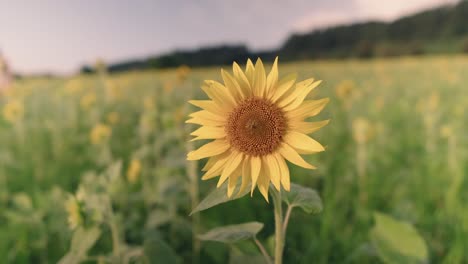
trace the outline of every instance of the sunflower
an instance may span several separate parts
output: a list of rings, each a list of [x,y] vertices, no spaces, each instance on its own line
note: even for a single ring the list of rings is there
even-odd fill
[[[306,135],[319,129],[327,124],[328,120],[316,122],[306,122],[305,119],[316,115],[323,109],[328,102],[328,98],[317,100],[305,100],[306,96],[322,82],[312,78],[296,83],[296,74],[290,74],[279,81],[278,74],[278,58],[276,58],[270,72],[267,76],[262,62],[259,58],[254,66],[249,58],[244,72],[237,63],[233,62],[233,75],[221,69],[224,84],[211,80],[205,81],[202,88],[211,100],[196,100],[188,102],[203,110],[191,114],[186,122],[201,125],[198,129],[191,134],[195,140],[202,140],[207,139],[214,140],[187,154],[187,160],[209,159],[204,168],[205,173],[201,178],[205,180],[220,176],[217,187],[228,181],[227,195],[231,197],[240,177],[241,185],[238,192],[242,192],[250,185],[252,194],[256,186],[267,201],[270,181],[278,191],[283,187],[286,191],[290,191],[290,176],[286,160],[294,164],[307,169],[315,169],[299,155],[308,154],[324,151],[324,147],[318,142]]]
[[[127,171],[127,179],[130,183],[134,183],[137,182],[141,172],[142,166],[140,160],[136,159],[132,159],[130,163],[129,167]]]
[[[112,131],[111,127],[108,127],[110,126],[104,124],[98,123],[93,128],[90,133],[90,141],[91,141],[93,145],[100,145],[104,143],[111,137]]]
[[[82,224],[83,224],[83,210],[81,202],[78,198],[74,196],[70,196],[65,203],[65,208],[68,214],[68,222],[70,229],[74,229],[78,227]]]

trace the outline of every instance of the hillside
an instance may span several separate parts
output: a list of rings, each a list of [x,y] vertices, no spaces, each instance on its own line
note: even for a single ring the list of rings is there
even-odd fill
[[[109,65],[109,72],[136,69],[176,67],[182,65],[188,65],[192,67],[230,64],[234,60],[243,62],[246,58],[260,56],[268,61],[278,54],[285,61],[304,59],[325,58],[338,58],[413,55],[428,53],[445,53],[468,52],[468,0],[463,0],[455,5],[447,5],[406,16],[389,23],[374,21],[338,26],[316,30],[303,34],[294,34],[286,40],[284,44],[277,50],[251,51],[244,45],[227,45],[190,50],[176,51],[139,60],[131,60],[115,64]],[[89,66],[83,66],[82,72],[92,72],[93,68]]]

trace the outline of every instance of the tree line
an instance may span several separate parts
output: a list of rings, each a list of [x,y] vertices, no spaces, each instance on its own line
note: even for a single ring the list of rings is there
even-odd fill
[[[428,53],[443,53],[468,52],[468,0],[463,0],[454,5],[446,5],[403,17],[392,22],[372,21],[347,25],[336,26],[312,31],[308,33],[291,35],[279,49],[260,51],[251,51],[244,45],[226,45],[207,47],[191,50],[182,50],[138,60],[131,60],[119,63],[108,65],[108,71],[113,72],[131,70],[155,68],[169,68],[184,65],[195,67],[219,65],[226,65],[236,61],[244,61],[248,58],[262,57],[265,61],[271,61],[278,55],[285,61],[325,58],[347,58],[358,57],[362,58],[409,55],[416,55]],[[94,68],[90,66],[85,66],[80,70],[84,73],[94,72]]]

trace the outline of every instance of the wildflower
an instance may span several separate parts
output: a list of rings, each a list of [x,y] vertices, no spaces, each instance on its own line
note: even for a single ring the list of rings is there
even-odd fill
[[[22,102],[18,100],[13,100],[9,102],[3,107],[3,115],[5,119],[6,120],[11,123],[15,123],[23,118],[24,114],[24,106]]]
[[[209,159],[203,170],[207,171],[201,179],[206,180],[219,176],[218,188],[228,179],[228,196],[232,196],[235,187],[239,178],[242,178],[240,193],[251,183],[251,195],[256,186],[268,202],[268,190],[271,181],[276,189],[280,190],[281,184],[285,190],[290,191],[290,181],[289,170],[285,160],[302,167],[309,169],[315,169],[298,154],[310,154],[320,152],[325,150],[321,144],[306,135],[319,129],[327,124],[329,120],[317,122],[306,122],[305,119],[317,115],[325,106],[330,99],[310,100],[305,100],[306,96],[322,82],[311,78],[295,84],[296,75],[290,75],[279,81],[278,76],[278,68],[276,59],[267,77],[262,61],[258,59],[255,66],[248,60],[245,72],[234,62],[233,67],[234,76],[222,69],[221,74],[224,81],[224,85],[213,80],[205,81],[202,88],[212,100],[189,101],[194,105],[203,109],[190,115],[191,119],[186,122],[202,125],[202,127],[193,132],[194,140],[211,139],[215,140],[194,151],[188,152],[188,160]]]
[[[92,130],[90,134],[90,139],[93,145],[100,145],[102,144],[109,139],[112,133],[112,131],[110,127],[106,125],[102,124],[97,124]]]
[[[127,179],[130,183],[134,183],[137,182],[140,175],[142,166],[141,163],[138,159],[132,159],[129,167],[127,171]]]
[[[74,196],[70,196],[66,202],[65,203],[65,208],[68,214],[68,222],[70,229],[74,229],[82,225],[83,223],[83,211],[82,206],[78,198]]]

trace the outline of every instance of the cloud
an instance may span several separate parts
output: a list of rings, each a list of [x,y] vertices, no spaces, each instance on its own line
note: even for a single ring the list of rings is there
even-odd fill
[[[326,12],[313,12],[298,19],[293,23],[293,30],[296,32],[308,32],[312,30],[317,29],[333,26],[350,23],[356,21],[355,17],[351,16],[349,12],[343,11],[330,11]]]
[[[377,20],[390,21],[398,18],[402,16],[411,14],[422,10],[439,6],[445,4],[452,4],[457,2],[457,0],[395,0],[389,1],[367,0],[355,0],[346,7],[340,8],[335,8],[331,10],[316,10],[298,18],[293,23],[293,30],[297,32],[308,32],[315,29],[319,29],[339,25],[360,22],[358,21]]]
[[[390,21],[398,18],[402,16],[411,14],[422,10],[431,8],[439,6],[444,4],[453,3],[457,2],[457,0],[397,0],[387,1],[365,0],[355,0],[355,5],[360,17],[365,18],[372,19],[376,19]]]

